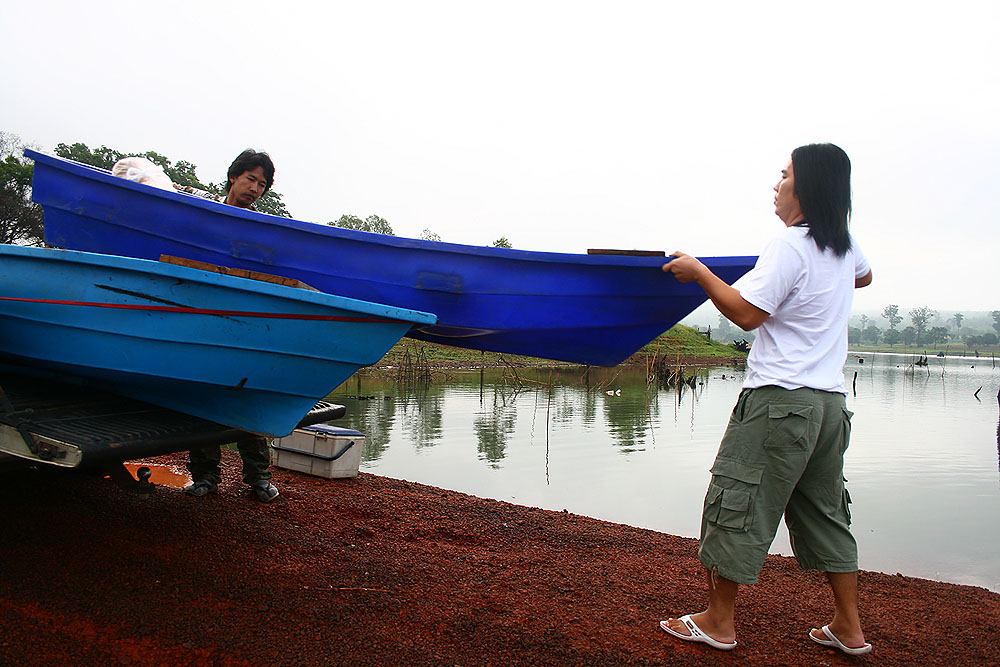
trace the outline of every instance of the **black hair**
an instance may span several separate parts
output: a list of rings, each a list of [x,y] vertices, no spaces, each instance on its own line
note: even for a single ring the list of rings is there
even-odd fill
[[[225,185],[225,191],[228,192],[231,185],[231,179],[237,178],[245,172],[250,171],[259,166],[263,169],[266,179],[266,186],[262,195],[270,189],[273,183],[275,170],[272,160],[266,152],[258,152],[252,149],[248,148],[241,153],[232,163],[228,170]]]
[[[851,166],[849,158],[843,150],[833,143],[807,145],[796,148],[791,155],[794,178],[794,189],[809,229],[808,235],[815,241],[822,251],[829,247],[838,256],[843,257],[852,246],[847,224],[852,211],[850,178]]]

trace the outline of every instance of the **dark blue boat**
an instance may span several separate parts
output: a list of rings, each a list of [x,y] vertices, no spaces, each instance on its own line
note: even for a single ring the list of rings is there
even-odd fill
[[[438,324],[414,327],[407,336],[444,344],[597,365],[616,365],[705,302],[706,295],[696,284],[683,284],[661,270],[663,256],[552,253],[470,246],[379,235],[271,216],[119,179],[102,170],[32,151],[24,152],[35,161],[33,197],[45,210],[45,240],[58,247],[151,259],[164,254],[295,278],[329,293],[437,314]],[[700,258],[718,275],[730,284],[754,266],[756,256]]]

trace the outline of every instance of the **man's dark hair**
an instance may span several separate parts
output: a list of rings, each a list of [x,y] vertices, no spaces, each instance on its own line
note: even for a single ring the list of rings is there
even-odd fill
[[[263,194],[267,192],[271,187],[273,183],[275,170],[272,160],[266,152],[258,152],[248,148],[241,153],[233,162],[228,170],[225,185],[225,191],[228,192],[231,185],[231,179],[237,178],[245,172],[250,171],[259,166],[263,169],[266,179],[266,186]]]
[[[795,149],[791,156],[796,194],[809,229],[808,235],[815,241],[822,251],[830,247],[837,256],[844,256],[851,247],[848,224],[852,208],[850,179],[851,165],[847,154],[836,145],[827,143],[806,145]]]

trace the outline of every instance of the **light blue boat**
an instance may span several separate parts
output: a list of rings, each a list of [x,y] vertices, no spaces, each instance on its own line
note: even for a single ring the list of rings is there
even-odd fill
[[[435,315],[292,287],[161,262],[63,250],[0,245],[0,358],[12,367],[50,373],[243,430],[270,436],[286,436],[313,406],[362,366],[377,362],[414,324],[434,324]]]

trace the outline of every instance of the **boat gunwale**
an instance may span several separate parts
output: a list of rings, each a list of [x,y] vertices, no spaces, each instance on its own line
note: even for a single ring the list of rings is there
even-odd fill
[[[212,287],[229,289],[332,309],[361,313],[421,325],[432,325],[437,323],[436,315],[422,311],[356,299],[348,297],[234,276],[185,266],[151,260],[56,248],[45,248],[7,245],[0,252],[0,256],[17,256],[32,260],[51,262],[71,262],[84,265],[123,271],[140,275],[145,273],[197,283]]]

